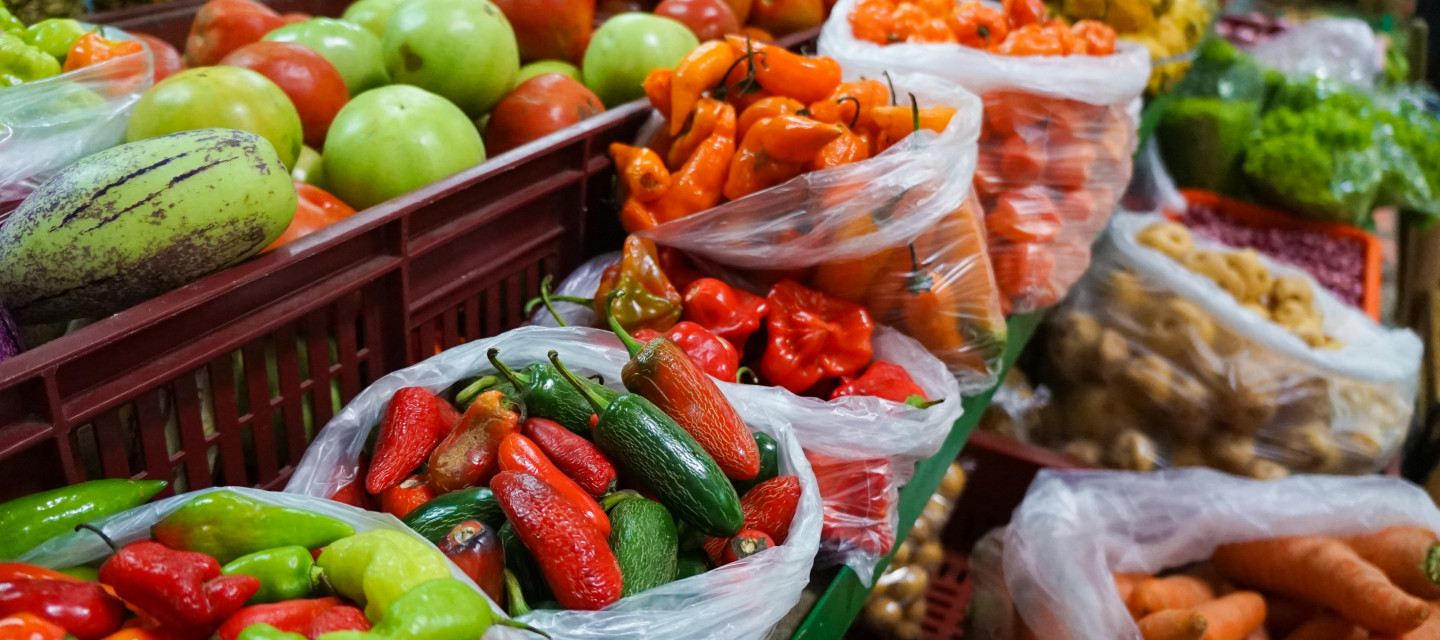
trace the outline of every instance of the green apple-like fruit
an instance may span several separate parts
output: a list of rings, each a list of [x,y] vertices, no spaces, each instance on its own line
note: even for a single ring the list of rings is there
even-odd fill
[[[373,33],[378,37],[383,35],[386,26],[395,9],[407,0],[359,0],[348,7],[342,15],[341,20],[362,26]]]
[[[418,86],[450,100],[472,118],[478,117],[490,109],[513,87],[520,60],[515,36],[503,13],[488,0],[413,0],[397,9],[387,24],[382,42],[386,67],[393,81]]]
[[[304,138],[299,114],[289,98],[277,85],[259,73],[241,67],[211,66],[187,70],[174,74],[149,89],[135,106],[126,133],[126,141],[131,142],[184,131],[209,128],[234,129],[254,133],[269,141],[286,167],[294,167]]]
[[[328,190],[358,210],[370,207],[485,161],[485,151],[479,134],[469,118],[458,107],[437,95],[413,86],[392,85],[369,91],[350,101],[340,112],[332,124],[323,149],[321,164]]]
[[[308,47],[319,53],[334,65],[344,79],[351,98],[369,89],[388,83],[381,54],[380,41],[378,36],[365,28],[345,21],[328,18],[315,18],[306,21],[281,27],[265,35],[263,39],[269,41],[297,43]]]
[[[586,50],[581,68],[585,85],[601,98],[607,108],[644,97],[643,82],[650,72],[659,68],[673,68],[687,54],[699,45],[697,38],[685,25],[672,19],[639,12],[616,14],[595,31]]]
[[[552,73],[557,73],[583,83],[583,79],[580,69],[565,61],[553,60],[539,60],[525,65],[521,67],[516,77],[515,84],[517,88],[527,80],[537,76]]]

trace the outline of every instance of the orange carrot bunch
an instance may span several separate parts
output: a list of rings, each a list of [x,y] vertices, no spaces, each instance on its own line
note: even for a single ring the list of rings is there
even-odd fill
[[[1116,590],[1131,612],[1145,640],[1242,640],[1260,638],[1279,640],[1440,640],[1440,567],[1440,542],[1434,532],[1418,527],[1393,527],[1372,534],[1342,538],[1304,536],[1221,545],[1201,572],[1160,577],[1116,574]]]
[[[631,233],[679,219],[782,183],[807,172],[840,166],[874,157],[918,129],[944,131],[957,109],[948,107],[919,108],[918,104],[899,104],[884,83],[872,80],[842,84],[839,64],[830,58],[794,54],[783,47],[731,35],[724,41],[709,41],[692,51],[673,69],[656,69],[643,84],[652,106],[665,117],[665,126],[646,149],[616,143],[611,148],[624,193],[620,222]]]
[[[1115,52],[1116,32],[1106,24],[1092,20],[1081,20],[1072,25],[1053,19],[1048,20],[1043,0],[1005,0],[1000,11],[977,0],[861,0],[848,16],[856,38],[884,45],[900,42],[927,43],[951,43],[1010,56],[1110,55]]]

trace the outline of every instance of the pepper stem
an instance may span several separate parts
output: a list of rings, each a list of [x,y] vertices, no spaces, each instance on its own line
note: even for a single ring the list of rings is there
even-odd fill
[[[912,105],[913,131],[919,131],[921,127],[920,124],[920,112],[917,99],[913,93],[908,93]]]
[[[858,120],[862,106],[858,98],[851,96],[845,96],[835,101],[837,105],[842,105],[847,101],[853,102],[855,105],[855,112],[848,127],[853,130],[858,122]]]
[[[456,403],[462,405],[468,405],[473,402],[475,398],[489,388],[498,384],[502,380],[500,376],[492,375],[479,378],[456,394]]]
[[[95,527],[89,524],[80,524],[75,527],[75,531],[89,530],[98,536],[111,548],[112,552],[117,552],[121,549],[111,538],[98,528]]]
[[[552,302],[558,301],[589,305],[593,304],[593,299],[570,296],[551,296],[550,287],[554,275],[547,275],[543,278],[540,288],[541,295],[537,298],[532,299],[525,304],[524,312],[527,314],[531,313],[536,305],[542,303],[561,327],[569,326],[553,307]]]
[[[615,316],[613,310],[614,304],[622,292],[617,289],[611,291],[606,298],[606,319],[611,329],[621,340],[632,358],[636,356],[645,346],[637,340],[626,331]]]
[[[908,247],[911,256],[913,272],[907,280],[906,289],[913,294],[919,294],[930,290],[934,287],[934,283],[929,273],[921,270],[914,244],[912,243]]]
[[[944,402],[944,398],[931,401],[926,401],[922,396],[915,394],[907,397],[904,404],[921,409],[926,409]]]
[[[623,490],[606,495],[600,502],[601,509],[608,513],[612,507],[627,499],[643,497],[637,491],[631,490]]]
[[[893,83],[893,79],[888,72],[887,70],[881,72],[884,76],[889,87],[890,93],[891,106],[897,106],[897,95],[895,87]]]
[[[750,384],[759,384],[759,378],[755,371],[749,367],[743,366],[737,369],[736,378],[736,382],[739,384],[745,384],[745,378],[747,373],[751,380]]]
[[[524,384],[523,375],[513,370],[498,359],[499,348],[490,348],[487,353],[487,357],[500,374],[504,376],[508,381],[518,389]]]
[[[525,599],[517,578],[511,570],[505,568],[504,573],[504,582],[508,608],[508,614],[513,617],[517,617],[530,613],[531,609]]]
[[[557,369],[563,378],[574,387],[586,400],[594,410],[597,416],[604,410],[600,400],[595,397],[593,392],[584,386],[579,378],[572,372],[566,368],[560,360],[557,351],[552,350],[547,353],[550,360]]]

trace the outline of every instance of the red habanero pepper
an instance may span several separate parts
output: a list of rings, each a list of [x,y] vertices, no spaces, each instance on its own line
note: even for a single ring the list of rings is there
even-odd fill
[[[530,474],[504,471],[491,481],[491,488],[518,537],[540,565],[541,571],[560,604],[566,609],[599,610],[621,598],[623,581],[618,562],[609,547],[607,537],[599,532],[583,510],[544,481]]]
[[[436,545],[442,553],[478,585],[494,602],[502,602],[504,583],[504,551],[496,532],[483,522],[474,519],[461,522],[451,529]]]
[[[399,484],[384,491],[380,497],[381,511],[402,519],[414,509],[430,499],[434,498],[436,494],[433,488],[428,485],[428,478],[425,474],[410,475]]]
[[[596,501],[578,484],[566,475],[550,461],[534,442],[519,433],[515,433],[506,437],[500,444],[499,454],[500,470],[524,473],[537,477],[548,484],[583,511],[594,527],[607,537],[611,528],[608,517]]]
[[[100,582],[113,586],[117,596],[147,614],[177,636],[199,640],[209,636],[222,622],[241,609],[260,586],[259,579],[246,575],[223,575],[216,559],[203,553],[172,550],[157,542],[145,540],[126,545],[108,559],[99,570]]]
[[[372,497],[365,489],[365,481],[368,474],[369,458],[362,453],[359,458],[357,467],[353,478],[338,488],[328,499],[363,509],[372,509]]]
[[[690,51],[676,66],[671,84],[670,99],[671,110],[670,133],[675,136],[684,128],[685,122],[703,93],[726,78],[737,59],[737,52],[727,43],[719,41],[709,41]]]
[[[80,579],[61,572],[38,566],[19,562],[0,562],[0,581],[6,581],[20,579],[49,579],[69,581],[81,581]]]
[[[777,476],[750,489],[740,501],[744,517],[743,529],[762,531],[777,543],[784,544],[795,515],[802,492],[799,480],[796,476]],[[705,550],[714,562],[720,562],[723,558],[723,552],[730,539],[711,537],[704,542]]]
[[[600,498],[615,484],[617,474],[615,467],[602,451],[592,443],[552,420],[531,416],[522,424],[522,434],[529,439],[567,476],[593,497]]]
[[[455,428],[435,450],[429,460],[427,471],[430,483],[439,494],[470,487],[483,486],[499,471],[499,450],[503,440],[519,432],[520,414],[516,411],[514,402],[501,391],[493,390],[483,393],[473,402]]]
[[[327,633],[338,631],[369,631],[372,626],[361,610],[353,606],[341,605],[325,611],[316,618],[304,635],[311,640],[315,640]]]
[[[705,276],[698,272],[689,258],[681,251],[672,247],[661,247],[658,251],[658,259],[662,271],[677,290],[688,290],[692,283]]]
[[[842,376],[840,385],[831,394],[831,400],[844,396],[872,396],[887,400],[919,406],[926,404],[928,399],[922,388],[916,384],[906,370],[898,365],[882,361],[876,361],[869,366],[862,375],[856,377]]]
[[[606,317],[606,299],[613,290],[621,292],[615,312],[623,326],[632,331],[647,328],[664,331],[674,325],[680,319],[682,298],[678,290],[670,283],[660,265],[657,248],[653,241],[632,235],[624,241],[621,261],[605,270],[594,297],[594,309],[598,317]]]
[[[0,618],[25,612],[60,626],[80,640],[97,640],[119,629],[125,615],[125,607],[121,600],[107,592],[99,583],[41,578],[14,578],[0,581]]]
[[[216,633],[220,640],[235,640],[245,628],[257,624],[267,624],[281,631],[304,634],[322,614],[345,603],[339,598],[334,596],[321,598],[292,600],[288,601],[247,606],[234,613],[221,624]]]
[[[755,61],[753,69],[755,80],[765,89],[776,95],[786,95],[807,104],[826,98],[841,84],[841,67],[833,58],[819,56],[811,57],[794,53],[778,45],[751,41],[736,35],[728,35],[727,40],[735,52],[737,59],[746,55],[748,50],[753,50]]]
[[[69,637],[65,629],[49,621],[29,613],[18,613],[13,615],[0,618],[0,639],[7,640],[64,640]]]
[[[626,389],[652,402],[694,438],[704,451],[710,455],[727,477],[736,480],[747,480],[755,477],[760,467],[759,451],[754,439],[744,422],[709,375],[675,342],[662,336],[643,344],[630,335],[611,312],[606,314],[609,325],[626,347],[631,357],[622,369],[622,380]]]
[[[681,321],[664,334],[646,329],[634,333],[636,340],[646,343],[657,337],[663,336],[675,342],[708,374],[715,378],[729,382],[735,381],[739,366],[739,354],[735,347],[728,341],[716,335],[704,327],[694,322]]]
[[[700,325],[730,342],[738,351],[749,337],[760,328],[762,321],[770,310],[765,298],[731,286],[715,278],[701,278],[694,281],[685,289],[683,319]]]
[[[859,305],[830,297],[787,280],[776,284],[767,295],[771,310],[768,321],[769,341],[760,364],[760,370],[765,379],[796,393],[802,393],[824,379],[853,374],[869,363],[873,355],[871,336],[874,327],[867,310]]]
[[[131,54],[144,53],[144,45],[138,41],[128,40],[113,40],[105,38],[97,31],[83,36],[74,42],[66,56],[63,71],[67,72],[97,64],[101,62]]]
[[[446,401],[427,390],[419,387],[407,387],[399,390],[391,398],[379,428],[373,458],[365,479],[365,487],[368,493],[377,495],[399,483],[429,457],[438,444],[454,430],[459,420],[458,412]]]
[[[694,114],[689,120],[689,125],[673,140],[665,162],[666,167],[672,171],[680,171],[694,153],[715,131],[717,126],[727,111],[733,111],[733,107],[724,102],[710,98],[701,98],[694,108]]]

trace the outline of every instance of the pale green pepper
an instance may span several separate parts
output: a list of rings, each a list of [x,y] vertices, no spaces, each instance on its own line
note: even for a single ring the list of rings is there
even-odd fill
[[[25,43],[20,37],[8,32],[0,34],[0,88],[43,79],[59,74],[61,70],[59,62],[53,57],[40,50]]]
[[[323,549],[317,563],[336,592],[341,595],[365,606],[366,617],[377,621],[390,605],[412,588],[430,580],[450,577],[449,565],[438,549],[421,539],[399,531],[377,529],[338,540]]]
[[[17,18],[0,2],[0,32],[22,31],[26,26]]]
[[[24,29],[19,35],[28,44],[52,56],[62,63],[74,43],[88,32],[79,21],[72,19],[56,19],[52,18],[38,22]]]

